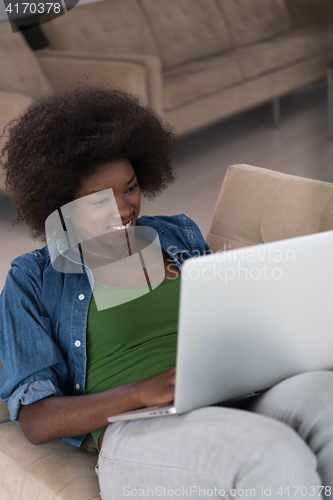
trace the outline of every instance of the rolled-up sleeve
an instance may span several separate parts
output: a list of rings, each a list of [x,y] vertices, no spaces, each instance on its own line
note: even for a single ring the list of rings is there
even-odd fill
[[[8,404],[11,420],[18,423],[18,417],[20,405],[27,405],[52,395],[62,395],[61,389],[65,383],[68,375],[68,368],[64,358],[55,341],[52,323],[48,314],[43,305],[43,275],[42,270],[33,255],[27,254],[13,261],[11,270],[9,271],[5,285],[0,297],[0,357],[1,361],[0,384],[0,398]]]
[[[19,423],[18,416],[21,405],[28,405],[39,400],[54,395],[61,396],[64,394],[49,380],[38,380],[30,383],[24,384],[17,389],[11,396],[8,401],[8,407],[10,415],[10,419],[14,422]]]

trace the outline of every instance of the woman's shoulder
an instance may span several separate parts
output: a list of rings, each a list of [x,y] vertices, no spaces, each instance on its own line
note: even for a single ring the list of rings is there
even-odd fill
[[[49,261],[49,253],[47,245],[45,247],[28,252],[21,255],[15,258],[11,263],[11,269],[20,269],[26,272],[42,272],[46,268]]]
[[[32,285],[36,289],[40,289],[42,285],[45,270],[47,268],[50,261],[47,247],[34,250],[16,257],[11,263],[11,267],[8,273],[4,288],[2,294],[6,291],[10,290],[13,287],[19,286],[23,291]]]
[[[43,248],[34,250],[28,253],[23,254],[13,260],[1,293],[0,302],[1,308],[6,308],[10,302],[12,310],[19,310],[19,305],[15,306],[14,302],[20,303],[21,300],[27,300],[32,302],[41,296],[43,287],[45,270],[48,266],[49,257],[47,248]]]
[[[177,214],[170,216],[165,215],[149,216],[144,215],[140,217],[137,221],[137,225],[146,225],[155,228],[158,232],[162,232],[173,227],[178,228],[182,228],[186,229],[189,225],[198,228],[192,219],[184,214]]]
[[[167,216],[163,215],[153,216],[143,216],[138,219],[137,223],[142,226],[146,225],[155,229],[159,235],[163,247],[170,247],[170,244],[177,252],[188,251],[192,255],[200,255],[211,252],[205,241],[203,236],[197,224],[189,217],[184,214],[176,214],[178,215]]]

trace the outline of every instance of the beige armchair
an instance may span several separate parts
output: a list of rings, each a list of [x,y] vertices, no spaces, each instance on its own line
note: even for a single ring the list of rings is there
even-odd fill
[[[246,165],[233,165],[228,169],[206,239],[213,251],[241,247],[311,233],[333,229],[333,184],[284,174]],[[98,480],[94,470],[97,460],[96,450],[90,435],[79,449],[56,440],[36,447],[27,441],[18,425],[10,421],[6,404],[0,402],[0,500],[97,500],[99,496]]]
[[[206,240],[213,252],[220,250],[227,250],[279,240],[333,229],[333,184],[326,182],[289,175],[261,168],[247,165],[233,165],[228,168],[220,193]]]

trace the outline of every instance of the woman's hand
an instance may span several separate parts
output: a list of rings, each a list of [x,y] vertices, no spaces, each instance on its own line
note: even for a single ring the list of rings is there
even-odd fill
[[[174,366],[169,369],[151,378],[144,379],[137,382],[136,383],[135,397],[139,399],[137,399],[139,407],[146,407],[163,404],[170,403],[174,400],[176,370],[176,366]]]
[[[174,397],[176,367],[173,367],[154,377],[130,383],[97,393],[77,396],[51,396],[28,405],[21,405],[19,415],[20,423],[23,431],[28,440],[35,445],[56,439],[84,434],[108,425],[108,417],[147,406],[162,404],[172,402]]]

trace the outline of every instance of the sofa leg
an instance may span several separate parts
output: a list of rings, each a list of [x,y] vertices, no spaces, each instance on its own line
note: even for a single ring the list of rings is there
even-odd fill
[[[273,123],[273,127],[275,128],[279,128],[280,124],[280,99],[278,98],[274,98],[272,101],[272,109]]]

